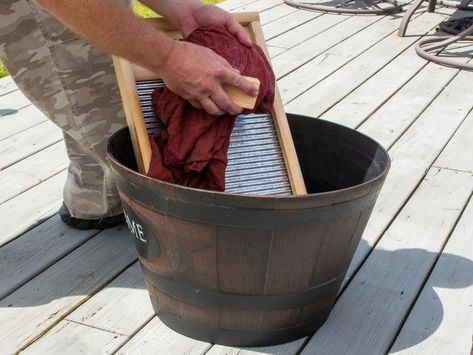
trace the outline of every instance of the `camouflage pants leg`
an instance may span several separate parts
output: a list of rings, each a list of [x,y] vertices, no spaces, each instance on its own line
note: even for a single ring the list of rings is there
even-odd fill
[[[22,92],[57,125],[62,129],[70,161],[67,181],[64,190],[64,200],[72,215],[79,218],[92,219],[116,215],[122,212],[118,194],[106,158],[106,143],[111,134],[126,124],[110,56],[80,39],[31,0],[1,0],[0,5],[0,58]]]

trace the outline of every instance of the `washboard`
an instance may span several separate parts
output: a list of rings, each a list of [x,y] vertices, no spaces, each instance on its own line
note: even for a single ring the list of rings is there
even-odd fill
[[[263,195],[299,195],[306,194],[306,190],[286,117],[277,87],[275,100],[271,114],[248,115],[238,115],[230,140],[228,155],[228,163],[225,176],[226,180],[226,187],[225,192],[242,194]],[[148,135],[164,127],[156,114],[155,108],[150,95],[156,87],[164,87],[164,83],[151,72],[122,58],[113,56],[113,60],[139,171],[143,173],[147,172],[151,158],[151,151]],[[240,13],[234,15],[238,22],[247,29],[253,41],[261,47],[269,59],[268,53],[262,32],[258,13]],[[178,30],[163,18],[147,20],[173,38],[181,38]]]

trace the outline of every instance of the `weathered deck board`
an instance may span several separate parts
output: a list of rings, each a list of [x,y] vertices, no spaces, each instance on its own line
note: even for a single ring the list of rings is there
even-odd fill
[[[452,234],[443,250],[439,260],[423,289],[414,307],[403,326],[399,335],[390,351],[391,353],[428,354],[433,352],[441,354],[446,353],[467,354],[471,346],[473,323],[473,309],[472,304],[473,294],[473,200],[470,196],[470,200]],[[434,166],[441,166],[451,159],[455,164],[455,169],[466,172],[471,169],[472,163],[471,159],[458,159],[457,156],[470,156],[461,153],[473,151],[473,142],[468,132],[473,126],[473,111],[465,120],[437,160]]]
[[[262,29],[267,42],[271,39],[279,35],[293,31],[298,27],[322,15],[322,14],[314,12],[310,12],[301,10],[297,10],[296,12],[292,13],[270,23],[262,26]]]
[[[0,204],[22,193],[64,170],[67,168],[69,161],[67,156],[65,147],[62,141],[50,146],[36,153],[1,171],[0,172],[0,185],[2,188],[0,191]]]
[[[473,139],[472,141],[473,133],[473,112],[470,112],[469,116],[465,120],[453,137],[451,143],[448,144],[435,163],[435,166],[440,167],[470,172],[473,172]]]
[[[66,177],[66,172],[63,171],[40,184],[9,200],[0,205],[0,215],[3,221],[2,226],[2,232],[0,235],[0,246],[16,237],[38,223],[48,218],[57,212],[62,202],[62,190]]]
[[[281,53],[287,50],[283,48],[281,48],[268,46],[268,51],[271,58],[272,58]]]
[[[287,75],[280,79],[280,84],[282,88],[283,102],[288,103],[302,95],[311,88],[316,89],[319,82],[321,82],[344,65],[377,44],[385,38],[393,34],[399,24],[399,20],[390,18],[373,19],[370,17],[357,17],[342,23],[343,33],[346,37],[345,40],[331,44],[326,47],[325,39],[311,50],[312,55],[300,53],[305,60],[291,58],[291,50],[275,58],[277,70],[277,62],[284,58],[280,65],[284,68],[288,66],[291,61],[296,60],[304,65],[294,71],[290,72],[286,69]],[[340,36],[341,29],[335,27],[331,30],[335,33],[329,36],[329,40],[334,36]],[[350,24],[353,27],[348,28],[348,33],[344,32],[346,24]],[[304,105],[307,105],[315,101],[313,97]],[[318,52],[321,45],[323,50]],[[352,35],[348,35],[352,32],[356,32]],[[397,41],[392,44],[397,45]],[[413,22],[418,20],[416,17]],[[294,54],[298,55],[297,50]],[[306,48],[306,52],[310,51]],[[289,110],[291,106],[287,106]]]
[[[149,321],[154,314],[144,282],[143,275],[137,262],[124,272],[105,288],[95,295],[82,306],[66,317],[66,319],[89,326],[128,336],[132,335],[142,326]],[[124,318],[127,322],[121,322]]]
[[[128,265],[136,259],[136,253],[133,249],[131,240],[128,232],[123,226],[119,229],[115,228],[102,232],[63,258],[7,297],[0,301],[0,347],[2,351],[8,354],[23,347],[43,334],[52,326],[76,307],[87,299],[89,294],[99,290]]]
[[[51,331],[53,335],[59,332],[60,336],[54,337],[45,336],[37,341],[33,347],[30,347],[21,352],[21,354],[111,354],[118,345],[125,341],[126,337],[122,335],[108,332],[97,328],[90,327],[70,321],[62,321],[60,327],[55,328]]]
[[[231,0],[229,1],[225,1],[218,4],[218,6],[227,11],[232,12],[239,12],[241,11],[237,10],[238,8],[249,4],[257,2],[259,0]]]
[[[61,130],[50,121],[46,121],[24,131],[0,141],[0,171],[11,165],[16,163],[32,154],[41,150],[62,140],[63,138]]]
[[[19,90],[11,91],[8,95],[0,95],[0,117],[13,113],[26,107],[31,105],[31,103]]]
[[[449,83],[458,73],[458,70],[437,65],[431,63],[421,70],[417,75],[398,91],[363,123],[359,128],[361,131],[370,136],[376,137],[377,141],[388,149],[405,131],[415,120],[435,99]],[[348,124],[349,117],[345,117],[345,121],[339,122],[350,126],[359,124],[361,122],[359,118],[355,117],[352,123]]]
[[[322,115],[321,118],[353,128],[360,126],[364,133],[376,135],[378,141],[386,147],[390,146],[387,141],[393,142],[391,137],[400,135],[413,121],[414,113],[420,114],[458,72],[457,70],[427,62],[418,56],[413,49],[409,48],[401,54],[377,73]],[[378,120],[384,120],[381,125]],[[421,71],[416,73],[416,69]],[[401,126],[400,122],[404,122]],[[385,137],[380,133],[384,133]]]
[[[392,166],[362,238],[366,242],[359,245],[347,274],[348,278],[356,270],[370,250],[396,216],[399,210],[408,199],[446,144],[455,132],[473,106],[473,102],[470,100],[467,92],[458,92],[471,80],[470,73],[460,72],[442,92],[438,97],[421,115],[392,147],[389,151],[392,161]],[[450,117],[446,121],[444,117]]]
[[[302,71],[308,75],[306,70],[308,63],[321,63],[326,51],[338,46],[343,46],[345,40],[351,39],[359,33],[371,28],[373,24],[377,24],[382,27],[383,19],[355,16],[347,19],[344,17],[340,18],[328,16],[319,18],[312,22],[316,25],[322,20],[331,23],[331,27],[327,28],[315,26],[315,33],[311,38],[301,42],[297,36],[294,41],[295,45],[287,51],[272,60],[273,67],[278,78],[281,78],[281,93],[285,102],[289,100],[287,93],[293,91],[293,85],[300,85],[296,74]],[[285,41],[278,43],[277,38],[269,41],[269,45],[284,47]],[[311,72],[306,78],[312,86],[312,78],[315,72]],[[379,37],[380,28],[374,26],[374,30]],[[290,86],[288,86],[293,80],[295,82]],[[371,38],[367,38],[369,45]],[[354,46],[359,48],[359,43]],[[357,32],[354,36],[352,32]],[[304,91],[304,88],[298,87]]]
[[[365,44],[357,44],[353,50],[345,49],[335,58],[330,57],[335,54],[330,51],[326,54],[326,61],[332,68],[339,60],[343,64],[347,63],[345,56],[351,59],[354,53],[362,53],[327,78],[312,88],[307,87],[312,82],[307,80],[304,86],[304,93],[293,100],[296,91],[284,96],[284,102],[290,102],[287,106],[288,110],[296,110],[301,113],[309,114],[314,117],[318,117],[360,85],[368,78],[375,74],[400,53],[408,49],[419,37],[409,37],[399,38],[396,33],[392,33],[369,48],[365,47],[373,42],[363,37],[358,38]],[[442,15],[423,14],[411,22],[410,27],[414,30],[427,32],[435,28],[443,19]],[[385,33],[396,30],[399,25],[396,20],[385,23],[381,21],[368,28],[376,34],[382,31],[376,30],[376,25],[383,25]],[[313,65],[297,72],[300,75],[314,69]],[[317,99],[309,101],[309,97]],[[364,46],[366,51],[360,51]],[[325,72],[319,68],[320,73]],[[335,86],[338,90],[332,90]]]
[[[351,19],[350,17],[341,17],[321,15],[301,25],[296,27],[289,32],[282,32],[276,38],[266,40],[268,45],[289,49],[294,48],[290,53],[301,54],[307,54],[307,48],[316,47],[312,43],[317,43],[315,37],[325,32],[330,30],[335,26]],[[284,66],[280,64],[281,70],[278,71],[277,62],[286,59],[283,57],[272,61],[273,66],[277,72],[283,75]],[[333,42],[337,40],[337,38],[333,38]],[[306,46],[302,45],[303,42]]]
[[[260,12],[273,8],[276,6],[281,4],[281,0],[258,0],[260,1],[252,2],[252,3],[241,6],[238,7],[234,9],[234,12],[254,12],[252,11]],[[260,15],[260,19],[262,17],[261,13]]]
[[[156,355],[183,354],[193,355],[204,354],[211,346],[210,344],[192,339],[175,332],[163,324],[158,318],[154,317],[143,329],[126,343],[116,354],[125,354],[129,355],[134,354],[141,355],[145,354]]]
[[[290,7],[287,6],[283,4],[281,4],[261,13],[260,19],[262,24],[268,24],[288,15],[289,15],[297,11],[297,9]]]
[[[0,277],[0,299],[4,298],[5,296],[24,284],[95,235],[99,231],[82,231],[73,229],[62,223],[58,215],[55,215],[43,223],[16,239],[1,248],[0,249],[0,270],[2,270]]]
[[[17,111],[12,111],[11,113],[3,115],[0,119],[0,141],[34,126],[47,120],[43,113],[33,105],[29,105]]]
[[[321,115],[322,119],[341,124],[349,127],[354,128],[364,121],[393,95],[394,95],[425,67],[427,63],[409,48],[408,48],[360,86],[359,86],[349,94]],[[375,126],[379,129],[381,127]]]
[[[337,302],[326,323],[311,339],[302,354],[378,354],[385,353],[396,335],[399,327],[427,276],[473,190],[473,176],[468,173],[433,168],[385,234]]]
[[[13,79],[9,76],[5,77],[0,79],[0,96],[6,95],[9,94],[14,91],[18,90],[17,86],[16,85],[13,81]]]
[[[55,353],[63,351],[67,353],[73,353],[82,345],[82,338],[69,338],[70,326],[71,322],[83,332],[93,334],[95,328],[109,333],[120,335],[118,339],[114,340],[113,347],[109,342],[109,336],[97,337],[92,344],[97,352],[104,352],[108,349],[115,351],[121,346],[139,329],[151,320],[154,314],[139,265],[135,263],[99,292],[92,297],[55,326],[39,341],[32,344],[28,349],[40,353],[44,342],[48,343],[49,350]],[[61,339],[68,339],[68,344],[64,343]]]
[[[473,199],[468,205],[447,244],[443,250],[441,256],[406,321],[390,352],[396,354],[468,354],[472,346],[473,312],[473,237]]]

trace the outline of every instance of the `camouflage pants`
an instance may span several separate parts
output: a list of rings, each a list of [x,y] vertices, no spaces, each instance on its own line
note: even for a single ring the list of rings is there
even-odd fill
[[[70,162],[66,184],[64,190],[64,201],[74,217],[92,219],[116,215],[122,212],[119,198],[106,157],[106,140],[117,130],[126,124],[110,56],[77,37],[31,0],[1,0],[0,5],[0,58],[22,92],[62,130]]]

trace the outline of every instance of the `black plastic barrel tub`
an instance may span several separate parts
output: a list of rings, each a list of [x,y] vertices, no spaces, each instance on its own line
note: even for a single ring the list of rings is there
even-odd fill
[[[288,118],[309,195],[302,196],[263,197],[204,191],[161,182],[137,173],[128,129],[117,132],[110,140],[108,149],[114,176],[118,186],[129,226],[132,230],[144,276],[156,314],[169,327],[185,335],[208,342],[236,346],[265,346],[291,341],[313,332],[321,326],[328,316],[390,166],[389,156],[381,146],[368,137],[348,128],[322,120],[289,114]]]

